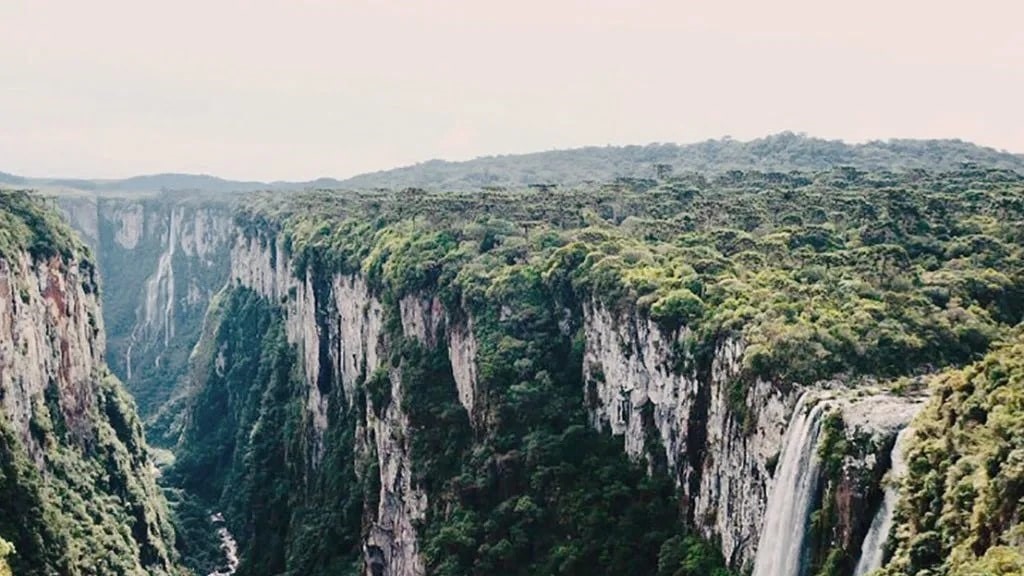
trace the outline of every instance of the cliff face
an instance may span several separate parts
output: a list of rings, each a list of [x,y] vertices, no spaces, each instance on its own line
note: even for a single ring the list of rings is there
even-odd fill
[[[252,290],[270,302],[281,302],[288,342],[297,348],[304,377],[304,404],[309,422],[310,474],[318,474],[326,448],[325,436],[329,435],[331,395],[340,396],[348,412],[356,417],[352,458],[365,473],[376,477],[362,479],[370,485],[379,487],[377,493],[366,494],[365,538],[362,543],[367,575],[423,575],[425,571],[417,537],[417,525],[424,520],[428,503],[426,493],[415,484],[409,446],[414,433],[404,410],[402,375],[398,369],[383,367],[393,350],[384,326],[384,308],[361,277],[308,268],[304,282],[297,274],[280,240],[239,235],[232,253],[232,283]],[[445,324],[444,311],[436,300],[409,298],[401,302],[402,335],[436,347]],[[472,348],[471,337],[464,334],[451,345],[461,350]],[[376,394],[367,393],[363,384],[372,379]],[[462,374],[472,374],[472,367],[461,366]]]
[[[79,245],[55,243],[62,236],[37,199],[4,194],[1,209],[24,219],[30,231],[24,250],[0,254],[0,470],[0,536],[12,543],[16,552],[8,559],[15,574],[169,574],[177,571],[166,507],[153,479],[153,469],[132,404],[104,363],[103,323],[98,300],[96,269]]]
[[[858,454],[837,455],[842,463],[842,477],[817,479],[815,509],[834,510],[843,534],[829,537],[823,548],[839,547],[856,562],[856,549],[871,519],[868,511],[878,498],[877,481],[888,465],[888,451],[900,429],[907,425],[919,406],[918,400],[900,398],[880,391],[855,394],[813,392],[839,384],[819,383],[808,388],[780,387],[759,379],[747,386],[738,386],[744,344],[734,337],[719,342],[705,359],[685,347],[692,336],[687,327],[669,331],[632,311],[615,313],[593,302],[584,308],[586,344],[584,367],[586,398],[593,425],[623,439],[624,449],[633,458],[645,458],[651,467],[663,462],[680,488],[691,521],[708,538],[720,542],[724,554],[734,567],[750,566],[756,555],[776,469],[799,396],[810,389],[817,401],[827,402],[844,424],[841,433],[850,439],[866,437]]]
[[[48,387],[55,385],[60,397],[60,414],[54,416],[62,419],[71,438],[82,443],[95,435],[89,410],[95,403],[93,382],[101,372],[103,343],[102,322],[98,315],[95,279],[89,271],[84,276],[77,266],[67,267],[58,259],[35,263],[28,254],[23,254],[14,261],[0,261],[0,316],[3,320],[0,343],[4,351],[0,373],[0,385],[4,390],[2,405],[10,425],[36,462],[42,464],[43,448],[30,432],[33,413]]]
[[[69,221],[96,252],[104,297],[104,318],[108,333],[107,362],[132,393],[146,422],[150,438],[158,444],[172,445],[180,425],[180,410],[175,404],[174,392],[181,389],[188,356],[199,337],[203,320],[211,297],[227,281],[231,233],[231,215],[225,203],[210,201],[201,203],[157,197],[134,200],[109,197],[64,197],[57,202]]]
[[[903,301],[911,285],[877,278],[874,258],[900,257],[899,251],[850,249],[868,262],[835,274],[861,278],[856,297],[835,295],[816,282],[850,260],[828,252],[833,233],[815,228],[809,242],[719,230],[678,243],[629,236],[635,227],[600,224],[577,232],[571,214],[522,214],[523,232],[506,222],[423,224],[406,212],[420,201],[474,207],[476,199],[453,196],[423,200],[412,192],[396,196],[310,195],[252,212],[170,202],[97,201],[95,231],[111,276],[128,257],[151,262],[118,285],[132,313],[109,338],[123,344],[118,357],[136,383],[146,365],[187,385],[164,381],[149,424],[179,451],[176,481],[222,513],[240,545],[240,573],[458,574],[463,573],[593,573],[649,570],[705,546],[732,568],[766,574],[783,565],[787,574],[850,574],[878,504],[895,437],[916,412],[919,400],[872,385],[871,373],[884,378],[917,372],[932,352],[900,348],[920,340],[893,335],[946,333],[941,291]],[[614,219],[664,195],[671,215],[693,196],[673,188],[645,193],[601,212]],[[858,309],[881,315],[890,300],[916,306],[892,335]],[[184,359],[170,352],[194,344],[190,377],[182,379]],[[538,216],[560,222],[557,228],[531,232]],[[798,301],[804,289],[825,296],[809,308]],[[89,206],[67,209],[89,228]],[[361,201],[367,213],[332,220]],[[977,339],[949,350],[967,355]],[[194,313],[214,301],[204,322]],[[769,527],[792,524],[792,534]]]

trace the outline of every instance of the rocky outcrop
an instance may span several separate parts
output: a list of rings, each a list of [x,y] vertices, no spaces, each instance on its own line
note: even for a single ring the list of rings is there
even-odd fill
[[[408,418],[402,408],[403,393],[400,374],[394,369],[387,379],[390,390],[390,400],[385,408],[375,406],[369,398],[366,423],[356,434],[363,442],[357,442],[357,452],[376,454],[380,487],[376,517],[371,524],[364,545],[368,575],[420,576],[426,573],[420,552],[416,529],[417,524],[424,520],[428,504],[426,492],[414,485],[410,448],[411,431]],[[378,416],[373,410],[382,411]]]
[[[739,402],[730,400],[735,379],[739,378],[744,347],[739,339],[728,339],[716,348],[710,373],[706,439],[699,492],[694,503],[696,520],[706,537],[720,539],[724,553],[732,565],[740,566],[750,562],[754,555],[767,505],[769,485],[782,450],[785,433],[797,400],[797,393],[781,391],[769,382],[758,379],[753,382]]]
[[[483,418],[483,410],[480,404],[482,400],[482,392],[479,388],[476,363],[478,347],[477,341],[473,331],[473,323],[472,318],[467,318],[465,322],[451,322],[448,326],[448,344],[449,356],[458,393],[459,401],[466,410],[471,422],[476,426],[480,426]]]
[[[43,462],[42,447],[30,432],[34,411],[44,400],[44,393],[50,390],[58,394],[62,418],[74,439],[83,443],[94,434],[90,411],[94,404],[94,384],[100,373],[104,342],[93,271],[64,263],[58,258],[35,262],[26,253],[14,260],[0,260],[0,406],[22,442],[39,465]]]

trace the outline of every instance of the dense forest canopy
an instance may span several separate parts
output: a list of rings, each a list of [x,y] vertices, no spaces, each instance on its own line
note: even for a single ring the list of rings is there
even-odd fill
[[[683,145],[665,143],[648,145],[591,147],[516,155],[490,156],[462,162],[434,160],[412,166],[356,176],[342,182],[345,187],[383,187],[398,188],[414,186],[436,189],[463,189],[484,186],[517,186],[546,183],[575,184],[583,182],[599,182],[621,177],[653,177],[673,172],[697,171],[713,174],[734,170],[789,171],[817,171],[845,165],[864,170],[891,170],[902,171],[920,169],[943,171],[956,169],[965,162],[988,167],[1024,171],[1024,157],[956,140],[892,140],[853,144],[785,132],[745,142],[727,138]]]
[[[26,191],[0,191],[0,258],[11,258],[23,251],[30,253],[34,258],[40,258],[59,255],[67,258],[79,253],[84,246],[75,234],[53,209]]]
[[[685,324],[695,330],[695,343],[738,330],[749,344],[744,362],[750,375],[805,383],[843,373],[889,377],[914,374],[976,359],[1024,315],[1024,197],[1024,177],[1009,171],[972,169],[942,174],[869,172],[842,169],[815,173],[732,172],[710,177],[694,174],[662,179],[620,179],[617,183],[560,189],[439,193],[409,190],[399,194],[314,192],[284,199],[270,194],[250,204],[250,221],[284,222],[294,251],[302,257],[330,258],[343,268],[363,273],[400,294],[440,285],[469,300],[491,298],[510,284],[530,278],[616,308],[633,307],[669,327]]]

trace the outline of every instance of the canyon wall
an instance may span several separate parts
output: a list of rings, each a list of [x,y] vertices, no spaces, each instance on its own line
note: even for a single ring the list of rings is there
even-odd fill
[[[3,193],[0,202],[5,217],[21,218],[27,231],[22,248],[0,253],[0,535],[15,548],[7,560],[15,574],[180,574],[166,505],[154,479],[154,470],[134,406],[104,362],[103,320],[98,300],[98,280],[94,263],[84,247],[69,239],[39,200],[17,193]]]
[[[233,230],[231,213],[225,201],[192,201],[186,198],[150,197],[131,198],[74,196],[58,198],[58,204],[68,220],[97,254],[104,304],[104,318],[108,334],[106,361],[116,375],[121,378],[135,398],[151,441],[159,445],[172,446],[180,426],[180,410],[175,393],[182,388],[187,359],[198,339],[210,299],[226,282],[230,266],[228,258]]]
[[[736,568],[753,567],[773,485],[773,477],[800,394],[821,389],[815,401],[829,403],[829,412],[841,415],[843,433],[848,440],[859,439],[859,450],[840,456],[841,467],[811,480],[813,507],[800,517],[807,523],[813,510],[836,510],[828,533],[812,536],[823,551],[839,547],[851,569],[882,493],[878,482],[889,464],[888,452],[897,434],[914,415],[920,399],[896,397],[881,390],[849,392],[838,382],[786,387],[760,380],[739,385],[744,344],[736,338],[723,338],[705,358],[683,350],[688,329],[666,330],[641,314],[629,311],[614,313],[595,301],[584,305],[582,316],[567,323],[580,326],[584,343],[583,388],[579,393],[595,428],[622,438],[623,450],[632,458],[646,462],[650,471],[667,472],[676,482],[687,517],[704,537],[719,544],[729,563]],[[380,491],[366,500],[377,504],[365,517],[364,559],[369,574],[423,574],[424,567],[417,535],[424,521],[430,495],[414,482],[410,438],[415,432],[404,409],[401,369],[386,360],[396,351],[386,324],[386,307],[360,275],[307,265],[301,272],[280,237],[237,234],[231,256],[231,286],[245,288],[280,306],[288,342],[296,348],[302,369],[310,471],[315,471],[323,458],[331,414],[330,396],[339,388],[347,410],[357,415],[353,459],[380,475],[368,483]],[[458,399],[475,428],[485,428],[488,416],[486,393],[479,388],[473,317],[462,309],[450,311],[433,295],[406,295],[395,306],[401,338],[414,339],[430,349],[441,348],[450,365]]]
[[[417,479],[417,463],[411,446],[419,430],[410,422],[402,367],[389,360],[410,340],[445,356],[456,397],[477,436],[487,436],[495,418],[485,385],[479,381],[477,322],[472,312],[428,293],[405,294],[396,302],[384,301],[360,271],[345,270],[317,261],[297,261],[283,233],[236,228],[225,205],[102,199],[61,205],[77,227],[99,249],[105,299],[118,303],[107,314],[111,344],[110,360],[139,398],[154,438],[172,446],[183,430],[200,433],[195,404],[206,379],[201,364],[187,378],[188,352],[213,347],[210,360],[216,364],[216,334],[210,331],[200,340],[207,308],[217,291],[250,290],[280,316],[282,334],[295,353],[296,388],[290,393],[299,400],[297,450],[287,456],[309,500],[319,498],[325,473],[345,457],[361,487],[360,562],[367,574],[425,574],[421,537],[434,495]],[[879,483],[889,464],[888,449],[915,412],[919,400],[896,397],[881,390],[848,392],[840,382],[789,384],[748,378],[741,367],[745,346],[740,337],[723,336],[708,350],[691,350],[694,336],[686,327],[666,329],[640,311],[608,308],[595,298],[573,310],[561,309],[560,329],[568,339],[576,329],[583,343],[579,397],[594,429],[621,439],[623,452],[655,474],[667,474],[675,483],[685,518],[703,537],[719,546],[730,567],[753,568],[788,431],[801,395],[827,389],[815,401],[828,402],[851,449],[839,456],[838,463],[811,480],[811,513],[826,511],[831,518],[823,531],[805,536],[809,556],[801,570],[822,566],[830,550],[842,550],[833,560],[851,571],[882,493]],[[260,420],[240,417],[235,452],[246,450],[245,436],[258,432]],[[244,560],[246,528],[229,516],[242,543]]]

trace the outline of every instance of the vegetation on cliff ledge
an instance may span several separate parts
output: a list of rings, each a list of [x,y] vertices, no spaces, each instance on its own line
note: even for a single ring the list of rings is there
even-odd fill
[[[1019,330],[1016,335],[975,364],[936,377],[933,399],[914,423],[915,439],[906,457],[910,469],[901,489],[902,496],[896,512],[895,552],[885,574],[900,574],[965,576],[979,574],[1024,574],[1024,399],[1024,332]]]
[[[46,205],[42,199],[27,191],[0,190],[0,258],[9,260],[17,258],[21,252],[26,252],[36,260],[42,260],[56,255],[67,259],[83,253],[83,245],[68,225],[61,219],[56,211]]]

